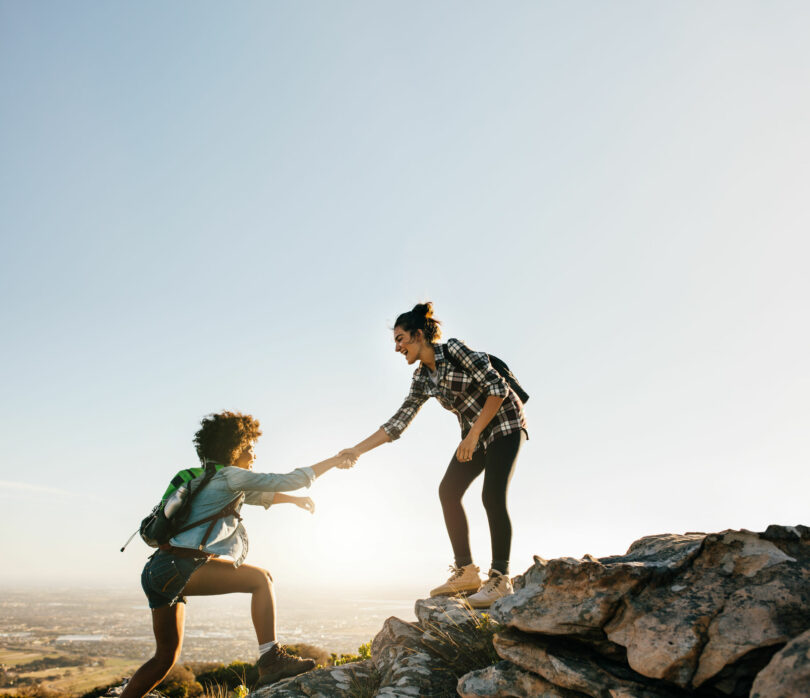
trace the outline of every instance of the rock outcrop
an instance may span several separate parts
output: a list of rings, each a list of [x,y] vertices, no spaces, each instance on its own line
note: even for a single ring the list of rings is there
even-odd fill
[[[299,698],[303,696],[318,698],[352,695],[363,695],[362,690],[364,686],[376,685],[377,677],[374,662],[370,660],[358,662],[312,671],[254,691],[250,696],[272,696],[276,698]]]
[[[487,619],[457,599],[431,599],[416,602],[416,624],[389,617],[372,644],[372,660],[355,665],[366,695],[393,696],[453,695],[454,688],[464,698],[541,696],[611,698],[677,698],[685,696],[775,698],[810,697],[810,528],[771,526],[765,532],[735,531],[649,536],[634,543],[624,556],[544,559],[538,557],[527,571],[514,580],[516,593],[495,603],[489,613],[501,626],[492,643],[497,656],[488,655]],[[318,670],[255,692],[255,696],[333,696],[359,692],[347,690],[347,666]]]
[[[454,695],[459,676],[464,667],[474,668],[497,662],[488,628],[487,616],[473,610],[461,599],[440,597],[416,601],[417,623],[407,622],[395,617],[388,618],[370,646],[372,659],[361,663],[324,668],[256,690],[250,695],[259,698],[286,698],[294,696],[310,696],[314,698],[330,698],[343,695],[373,695],[386,697]]]

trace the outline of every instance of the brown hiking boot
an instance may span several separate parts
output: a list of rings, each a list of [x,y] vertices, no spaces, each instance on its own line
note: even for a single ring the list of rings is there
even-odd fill
[[[443,584],[430,591],[430,597],[460,594],[467,594],[477,592],[481,586],[481,581],[479,577],[479,568],[472,563],[460,568],[454,565],[450,566],[451,574],[450,578]]]
[[[303,659],[287,653],[285,649],[277,643],[273,648],[262,654],[257,663],[257,667],[259,671],[259,677],[256,688],[274,683],[282,679],[298,675],[314,668],[316,664],[313,659]]]

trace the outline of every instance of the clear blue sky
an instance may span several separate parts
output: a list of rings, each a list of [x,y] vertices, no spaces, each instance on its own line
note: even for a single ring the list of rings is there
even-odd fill
[[[530,435],[512,485],[513,573],[541,557],[617,554],[642,534],[808,523],[810,347],[808,252],[810,149],[810,6],[803,2],[509,2],[24,3],[1,0],[0,5],[0,444],[0,542],[9,559],[0,580],[136,585],[146,547],[117,550],[178,469],[196,462],[190,440],[202,415],[225,408],[252,412],[264,425],[256,469],[280,472],[321,459],[367,436],[392,414],[408,390],[410,370],[393,351],[390,329],[397,313],[431,299],[447,333],[508,360],[532,396],[527,409]],[[271,568],[281,588],[312,586],[327,573],[333,586],[425,589],[440,581],[451,558],[435,489],[458,441],[456,419],[431,403],[399,441],[370,453],[352,471],[329,473],[311,491],[319,508],[314,518],[291,506],[248,514],[252,562]],[[488,535],[477,483],[467,499],[476,561],[489,565]]]

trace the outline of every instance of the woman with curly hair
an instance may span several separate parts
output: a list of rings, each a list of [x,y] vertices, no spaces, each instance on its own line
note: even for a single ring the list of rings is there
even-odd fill
[[[188,517],[190,524],[152,555],[143,570],[141,581],[151,609],[156,648],[154,656],[138,669],[124,688],[122,698],[141,698],[164,678],[179,657],[183,640],[186,596],[201,596],[234,593],[251,593],[251,614],[259,645],[259,684],[264,685],[314,668],[314,662],[289,655],[276,641],[275,603],[271,576],[267,570],[242,563],[248,551],[248,540],[239,512],[243,503],[268,507],[272,504],[291,503],[313,513],[315,505],[310,498],[287,495],[283,492],[310,486],[314,479],[333,467],[351,467],[351,457],[339,456],[284,474],[252,473],[255,442],[261,434],[259,422],[251,416],[234,412],[222,412],[204,417],[193,441],[206,474],[191,481],[193,496]],[[233,561],[222,560],[220,556],[230,557]]]
[[[507,505],[507,490],[521,445],[527,437],[523,403],[504,377],[493,368],[488,354],[473,351],[458,339],[450,339],[442,345],[439,323],[433,316],[432,303],[428,302],[398,316],[394,328],[395,351],[402,354],[409,365],[419,363],[413,375],[409,394],[396,414],[365,440],[340,453],[356,459],[365,452],[398,438],[428,398],[435,397],[443,407],[455,413],[461,427],[462,440],[456,449],[439,487],[439,494],[445,521],[455,559],[449,580],[430,591],[431,596],[467,593],[472,607],[487,607],[498,598],[513,592],[508,573],[512,531]],[[484,477],[482,496],[491,534],[492,558],[488,579],[482,584],[470,550],[468,522],[461,501],[468,487],[483,471]]]

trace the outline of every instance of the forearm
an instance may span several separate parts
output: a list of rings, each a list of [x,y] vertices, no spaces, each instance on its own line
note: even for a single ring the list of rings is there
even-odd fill
[[[230,467],[226,469],[225,479],[230,489],[235,492],[244,491],[248,496],[252,493],[288,491],[310,486],[312,480],[310,475],[300,468],[286,474],[268,473],[256,473],[238,468]]]
[[[380,428],[370,436],[353,447],[354,450],[361,454],[369,451],[385,443],[391,442],[391,439],[382,428]]]
[[[346,458],[338,455],[319,462],[309,466],[313,471],[316,477],[318,477],[332,468],[345,463]]]
[[[473,434],[477,439],[498,411],[505,398],[499,396],[489,395],[479,415],[473,424],[470,430],[470,434]]]
[[[283,493],[278,492],[274,494],[273,504],[294,503],[300,499],[299,497],[290,495]]]

